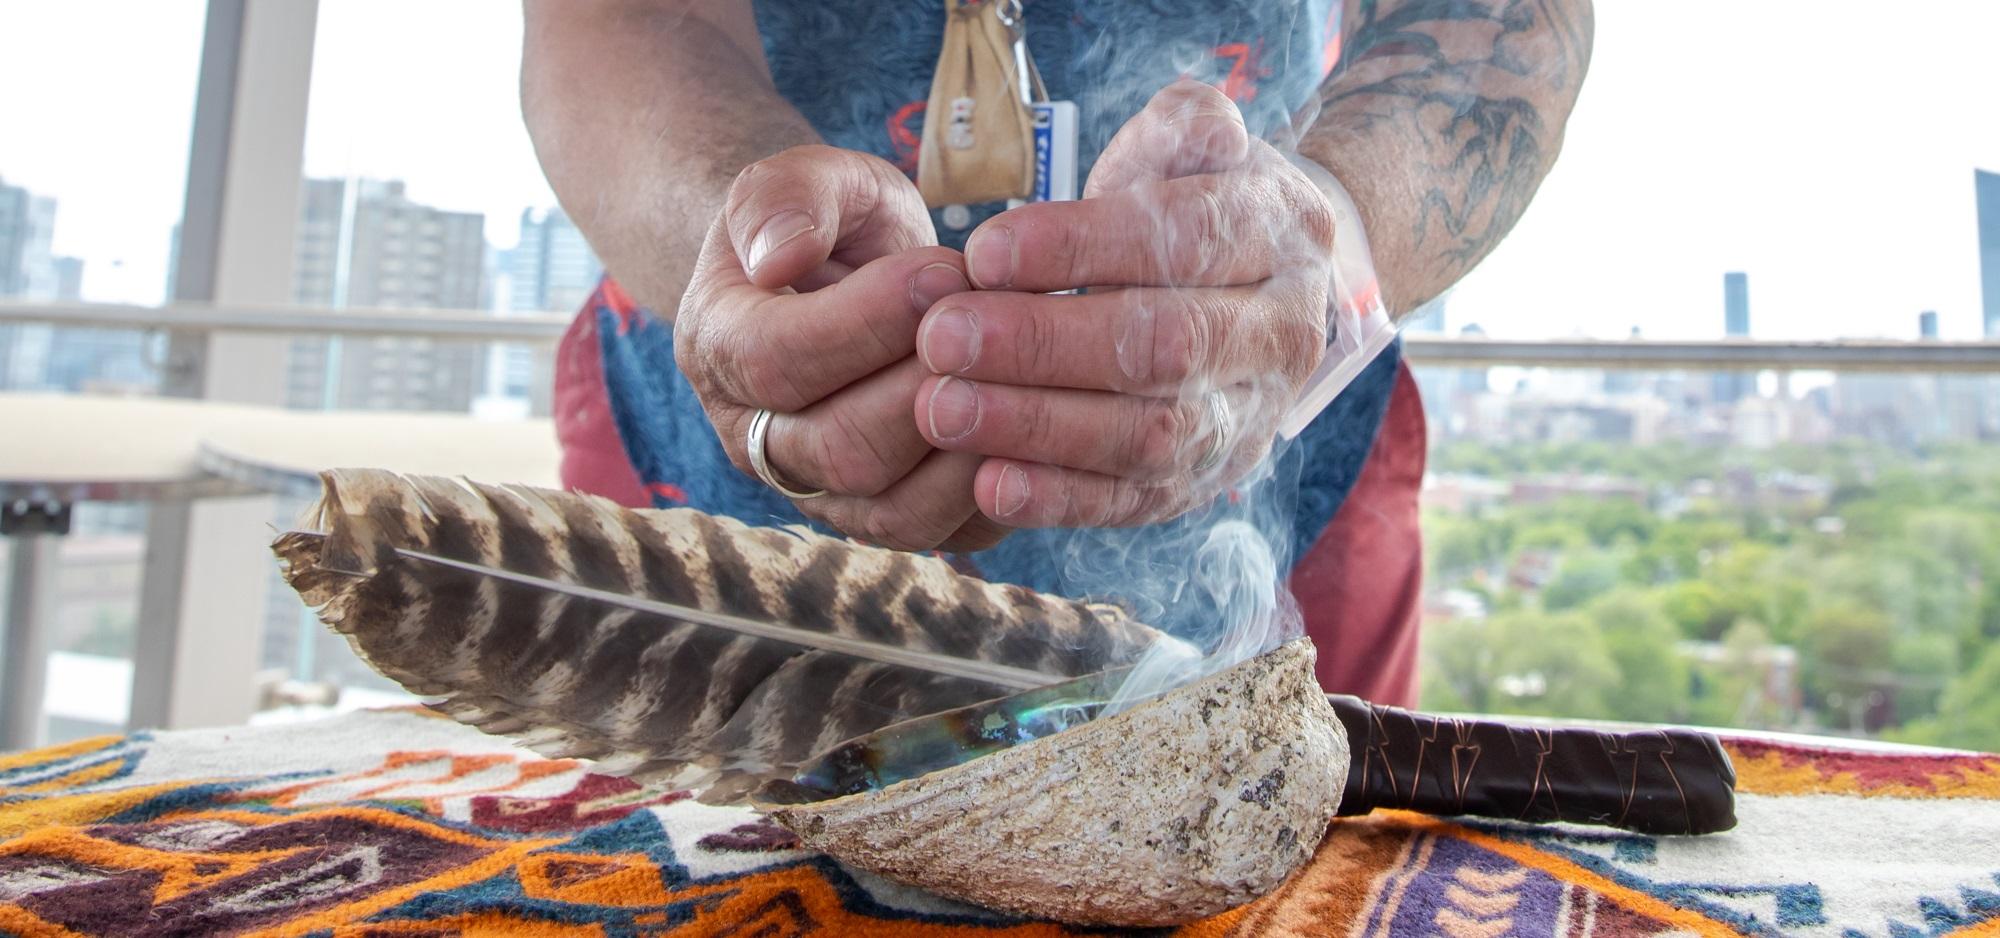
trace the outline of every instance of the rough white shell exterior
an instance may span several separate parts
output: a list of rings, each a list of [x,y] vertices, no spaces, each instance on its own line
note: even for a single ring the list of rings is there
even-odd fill
[[[1270,892],[1310,857],[1335,811],[1348,768],[1348,742],[1314,678],[1312,645],[1298,640],[1118,715],[881,790],[805,805],[766,808],[810,847],[882,875],[989,908],[1082,924],[1168,925],[1218,913]]]

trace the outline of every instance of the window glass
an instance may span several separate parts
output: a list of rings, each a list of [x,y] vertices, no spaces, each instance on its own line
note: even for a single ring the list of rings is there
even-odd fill
[[[8,40],[0,61],[0,221],[0,299],[41,303],[84,301],[156,305],[168,295],[175,226],[181,211],[204,15],[200,0],[154,0],[85,4],[53,4],[0,0],[0,16]],[[86,503],[75,506],[71,533],[58,541],[53,569],[43,571],[44,588],[52,591],[44,739],[58,741],[117,730],[126,720],[145,516],[141,503]],[[0,391],[150,393],[156,386],[157,343],[137,331],[86,329],[45,322],[23,323],[0,319]],[[11,539],[0,537],[0,557],[10,559]]]

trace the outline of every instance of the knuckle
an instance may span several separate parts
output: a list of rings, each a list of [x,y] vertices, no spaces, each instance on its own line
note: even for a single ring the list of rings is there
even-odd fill
[[[1040,394],[1022,394],[1014,409],[1019,416],[1017,424],[1019,437],[1018,454],[1023,458],[1046,462],[1061,462],[1067,460],[1074,441],[1059,429],[1049,402]]]
[[[1279,372],[1295,387],[1303,383],[1320,362],[1325,353],[1325,340],[1324,325],[1319,323],[1320,316],[1294,318],[1283,331],[1286,335],[1279,350]]]
[[[1221,311],[1214,308],[1213,299],[1201,297],[1183,297],[1183,307],[1164,317],[1155,316],[1153,355],[1154,384],[1177,388],[1201,377],[1211,350],[1213,323]]]
[[[1151,524],[1170,519],[1184,513],[1188,506],[1187,488],[1185,484],[1174,481],[1167,481],[1135,488],[1127,524]]]
[[[913,514],[902,504],[893,500],[874,500],[869,502],[861,512],[860,526],[872,543],[898,550],[914,551],[932,549],[952,532],[939,530],[940,526],[934,520]]]
[[[1175,471],[1199,418],[1192,404],[1181,401],[1160,401],[1147,404],[1128,439],[1128,448],[1122,459],[1128,470],[1137,475],[1156,478],[1165,476]]]
[[[1031,378],[1046,375],[1064,352],[1058,325],[1048,316],[1037,312],[1018,318],[1019,326],[1015,341],[1007,344],[1016,357],[1013,373]]]
[[[740,170],[732,181],[725,200],[725,212],[727,217],[738,220],[739,214],[756,200],[757,196],[789,175],[789,164],[795,151],[789,150],[767,158],[751,163]]]
[[[1336,233],[1335,213],[1327,198],[1307,181],[1296,212],[1299,230],[1308,243],[1323,252],[1330,252],[1334,244]]]
[[[862,506],[854,518],[854,534],[871,543],[884,546],[893,546],[899,535],[899,512],[882,502],[871,502]]]
[[[1079,223],[1048,226],[1054,236],[1049,241],[1048,256],[1059,259],[1067,271],[1066,282],[1079,285],[1091,285],[1097,283],[1095,259],[1091,250],[1094,240],[1088,233],[1088,220]],[[1024,267],[1028,262],[1024,259],[1021,263]]]
[[[726,388],[736,400],[785,412],[797,411],[808,404],[797,385],[797,374],[767,348],[743,335],[740,330],[731,330],[733,336],[720,347],[727,349],[719,363]]]
[[[740,411],[726,416],[713,409],[706,409],[705,411],[723,446],[724,451],[732,466],[745,475],[755,479],[754,470],[749,460]]]
[[[839,155],[845,152],[833,147],[815,144],[795,146],[745,166],[732,180],[724,201],[723,217],[734,234],[740,237],[748,234],[747,227],[761,221],[776,200],[795,198],[814,184],[813,180],[824,175],[831,167],[841,166]]]
[[[822,498],[792,503],[800,513],[835,530],[843,536],[859,540],[867,539],[860,530],[853,500],[841,498]]]
[[[703,340],[703,318],[696,303],[684,303],[674,322],[674,359],[677,367],[700,390],[700,382],[705,378],[703,364],[704,357],[700,346]]]
[[[1177,223],[1170,227],[1170,256],[1176,271],[1185,271],[1189,279],[1197,283],[1206,281],[1220,264],[1225,247],[1229,242],[1227,207],[1214,177],[1196,177],[1195,190],[1177,217]]]
[[[704,400],[716,398],[790,414],[814,402],[804,393],[802,370],[786,364],[786,357],[769,336],[754,333],[740,324],[711,316],[702,318],[693,328],[681,328],[678,322],[675,340],[675,363]]]
[[[846,495],[873,494],[857,491],[855,466],[849,455],[854,451],[837,440],[838,430],[830,433],[815,428],[806,431],[809,435],[800,448],[807,456],[811,465],[786,465],[782,471],[797,484],[821,487],[830,492]]]
[[[770,158],[751,163],[743,167],[733,179],[725,199],[725,205],[731,210],[739,208],[774,174]]]
[[[712,317],[704,313],[676,322],[675,345],[676,364],[705,401],[720,397],[735,401],[742,399],[735,394],[728,376],[733,373],[736,350],[721,333]]]
[[[1274,343],[1273,356],[1278,374],[1295,385],[1303,381],[1318,364],[1325,351],[1326,339],[1326,298],[1324,288],[1307,285],[1289,292],[1293,295],[1282,299],[1283,309],[1276,315],[1270,334]]]
[[[1071,478],[1065,482],[1063,502],[1067,515],[1076,527],[1117,527],[1125,525],[1128,508],[1126,492],[1132,483],[1118,482],[1102,489]]]
[[[885,490],[896,480],[892,475],[893,470],[870,429],[845,408],[833,408],[827,415],[828,429],[814,434],[816,453],[828,490],[850,495],[873,496]]]

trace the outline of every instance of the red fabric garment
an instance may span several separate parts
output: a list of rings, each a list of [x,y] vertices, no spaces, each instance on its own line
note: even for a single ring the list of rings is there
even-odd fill
[[[1303,611],[1306,630],[1318,648],[1317,677],[1327,691],[1355,695],[1379,704],[1409,707],[1416,704],[1422,558],[1418,500],[1426,460],[1427,428],[1417,385],[1406,363],[1401,366],[1377,438],[1354,485],[1333,518],[1293,570],[1289,584]]]
[[[562,452],[559,473],[564,488],[599,495],[629,507],[650,507],[652,503],[625,451],[615,423],[603,372],[597,310],[608,305],[637,309],[620,291],[609,292],[609,278],[583,307],[559,343],[552,401],[557,435]]]

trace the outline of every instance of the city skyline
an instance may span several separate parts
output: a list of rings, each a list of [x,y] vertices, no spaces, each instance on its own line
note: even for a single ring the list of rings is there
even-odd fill
[[[1731,339],[1744,339],[1752,336],[1748,273],[1734,270],[1723,275],[1724,337]],[[1756,392],[1757,374],[1737,371],[1716,372],[1712,377],[1715,398],[1719,401],[1733,403]]]
[[[401,181],[307,179],[299,223],[292,298],[302,306],[407,309],[482,309],[490,291],[483,215],[446,211],[408,199]],[[286,405],[306,409],[467,411],[478,389],[481,365],[477,348],[472,343],[390,338],[337,338],[308,336],[292,339]]]
[[[1980,259],[1984,336],[1990,339],[2000,339],[2000,173],[1975,170],[1974,177]]]

